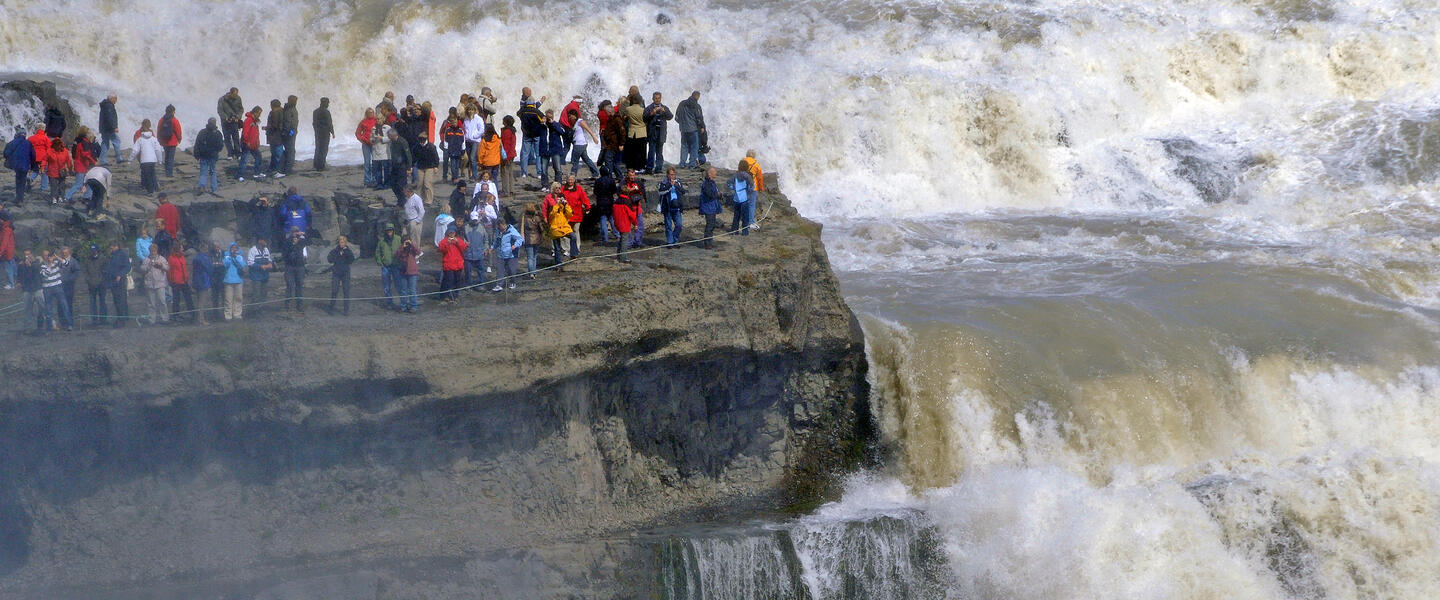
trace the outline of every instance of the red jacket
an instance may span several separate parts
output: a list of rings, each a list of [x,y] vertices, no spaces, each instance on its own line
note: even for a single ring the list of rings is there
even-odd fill
[[[251,150],[258,150],[260,146],[260,142],[258,120],[253,114],[247,114],[242,129],[241,141],[244,146]]]
[[[178,285],[190,283],[187,269],[187,261],[183,254],[171,254],[168,258],[169,266],[168,277],[169,283]]]
[[[566,127],[573,127],[574,121],[570,116],[571,110],[577,111],[577,115],[580,111],[580,104],[578,100],[573,100],[563,107],[559,113],[558,121]]]
[[[577,183],[575,190],[568,190],[562,185],[561,192],[567,202],[571,207],[573,212],[569,219],[571,223],[579,223],[583,221],[585,212],[591,209],[591,204],[587,194],[583,187]]]
[[[46,175],[53,179],[57,179],[66,175],[68,172],[73,171],[73,162],[68,152],[62,151],[57,152],[52,148],[46,162],[45,169]]]
[[[14,260],[15,251],[15,243],[12,225],[9,221],[4,221],[0,223],[0,261]]]
[[[36,167],[43,170],[48,160],[52,142],[46,133],[42,130],[37,132],[28,138],[34,151]]]
[[[170,119],[173,129],[173,135],[166,139],[157,139],[163,147],[175,147],[179,145],[182,137],[181,125],[177,118],[173,117],[162,117],[161,120]],[[157,122],[156,133],[158,138],[159,125]]]
[[[597,117],[600,128],[603,131],[611,115],[608,111],[602,109],[597,111]]]
[[[635,213],[632,211],[631,206],[623,202],[617,201],[613,204],[612,213],[615,228],[622,234],[629,234],[635,225]]]
[[[369,146],[371,142],[373,132],[375,128],[376,122],[376,118],[364,118],[358,125],[355,134],[356,139],[364,145]]]
[[[96,163],[96,159],[91,153],[87,143],[84,141],[77,141],[74,147],[73,154],[73,162],[76,173],[82,175],[89,171]]]
[[[154,218],[163,218],[165,221],[165,230],[169,232],[172,237],[177,237],[180,219],[180,215],[177,206],[167,201],[160,204],[154,214]]]
[[[442,269],[448,271],[456,271],[464,269],[464,261],[463,254],[469,244],[457,235],[454,239],[447,237],[441,240],[438,249],[442,258]]]
[[[503,151],[505,152],[505,161],[515,161],[518,157],[515,151],[515,147],[516,139],[514,130],[511,128],[502,128],[500,133]]]

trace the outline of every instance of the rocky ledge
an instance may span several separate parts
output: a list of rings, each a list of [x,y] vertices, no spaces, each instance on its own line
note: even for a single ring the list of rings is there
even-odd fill
[[[839,477],[874,456],[862,335],[829,267],[817,224],[800,217],[781,194],[761,197],[762,229],[753,236],[723,238],[714,251],[691,246],[638,253],[632,265],[590,257],[501,294],[469,293],[458,305],[424,304],[416,315],[392,313],[366,302],[346,317],[272,309],[261,319],[215,325],[96,329],[42,336],[10,334],[0,366],[0,596],[27,598],[294,598],[653,597],[661,582],[655,566],[656,528],[745,518],[804,508],[833,495]],[[314,174],[303,161],[284,182],[310,199],[323,240],[348,232],[368,253],[376,226],[393,212],[393,197],[360,188],[354,166]],[[130,232],[155,205],[135,191],[134,166],[116,171],[115,217],[94,222],[35,201],[17,213],[20,245],[56,239],[78,242]],[[227,183],[219,198],[176,193],[194,236],[244,235],[243,201],[277,183]],[[355,296],[374,296],[379,289],[372,261],[356,263]],[[328,296],[328,278],[312,264],[308,296]],[[184,156],[171,189],[188,189],[195,168]],[[686,238],[699,238],[701,218],[687,210]],[[583,253],[608,256],[614,250],[586,244]],[[697,191],[698,171],[685,174]]]

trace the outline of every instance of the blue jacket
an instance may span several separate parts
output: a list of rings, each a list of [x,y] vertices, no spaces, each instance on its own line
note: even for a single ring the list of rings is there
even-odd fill
[[[565,152],[565,145],[566,132],[564,127],[554,122],[550,122],[540,135],[539,140],[539,153],[542,157],[559,156],[563,159]]]
[[[663,212],[679,212],[683,210],[686,191],[682,182],[677,179],[672,187],[668,178],[663,180],[657,185],[657,189],[660,201],[660,207]]]
[[[756,193],[752,177],[747,173],[737,173],[732,179],[729,184],[732,195],[732,201],[736,204],[742,204],[747,201],[755,199]]]
[[[515,258],[517,250],[523,246],[524,242],[523,236],[516,230],[514,226],[507,224],[507,228],[496,242],[496,246],[500,259],[508,259]]]
[[[212,265],[210,257],[206,251],[200,251],[192,258],[190,268],[191,288],[198,290],[207,290],[211,288],[212,284]]]
[[[149,256],[151,247],[153,242],[153,238],[147,237],[137,237],[136,242],[136,255],[141,260],[145,260]]]
[[[292,228],[298,227],[301,232],[308,232],[311,213],[308,203],[299,195],[287,196],[281,207],[284,220],[281,234],[287,237]]]
[[[131,263],[128,254],[122,249],[117,248],[110,256],[108,261],[102,271],[106,283],[111,286],[125,286],[123,279],[117,283],[116,279],[121,278],[131,270]]]
[[[466,236],[467,246],[463,254],[463,258],[467,260],[482,260],[484,257],[484,252],[490,245],[489,233],[490,231],[489,227],[478,223],[466,232]]]
[[[706,178],[702,183],[701,190],[701,197],[699,203],[699,213],[703,215],[715,215],[721,213],[721,203],[717,185],[713,179]]]
[[[225,255],[225,257],[222,262],[224,269],[224,275],[223,282],[226,284],[244,284],[243,275],[245,271],[246,261],[244,254],[236,254],[230,253]]]
[[[35,161],[35,155],[33,147],[23,134],[17,132],[15,138],[5,146],[3,153],[6,166],[16,171],[30,171]]]

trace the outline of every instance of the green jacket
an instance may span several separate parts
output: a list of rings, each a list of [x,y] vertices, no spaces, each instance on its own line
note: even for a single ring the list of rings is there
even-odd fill
[[[221,97],[217,105],[217,111],[220,117],[221,121],[242,121],[245,111],[243,102],[238,94],[233,95],[228,93]]]
[[[282,111],[282,126],[286,132],[286,135],[294,135],[298,132],[299,122],[299,114],[297,106],[292,103],[285,105]]]
[[[395,251],[399,248],[402,240],[401,236],[398,233],[392,234],[388,240],[382,233],[377,243],[374,256],[377,264],[382,267],[388,267],[393,264]]]

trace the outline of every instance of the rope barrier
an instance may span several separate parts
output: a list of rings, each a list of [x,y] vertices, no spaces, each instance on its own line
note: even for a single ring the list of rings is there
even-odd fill
[[[559,268],[579,261],[596,260],[616,260],[616,255],[596,255],[592,254],[557,263],[530,271],[447,290],[440,290],[413,294],[417,299],[449,294],[496,285],[505,286],[504,290],[508,296],[509,288],[504,285],[512,280]],[[702,238],[655,246],[647,246],[627,252],[627,255],[642,254],[666,248],[691,245],[717,239],[727,236],[739,234],[743,227]],[[241,305],[242,310],[282,302],[297,301],[328,302],[332,298],[303,296],[270,299]],[[24,302],[18,302],[7,307],[0,308],[0,320],[25,311]],[[171,317],[224,309],[220,307],[190,309],[166,313]],[[398,295],[350,298],[352,302],[365,302],[383,300],[393,300],[402,297]],[[751,228],[768,219],[774,203],[772,194],[763,214],[752,222]],[[97,315],[72,313],[71,321],[83,318],[98,319],[117,319],[119,315]],[[147,315],[133,313],[124,319],[134,319],[137,323]],[[621,234],[622,238],[631,234]],[[334,300],[344,300],[338,297]]]

